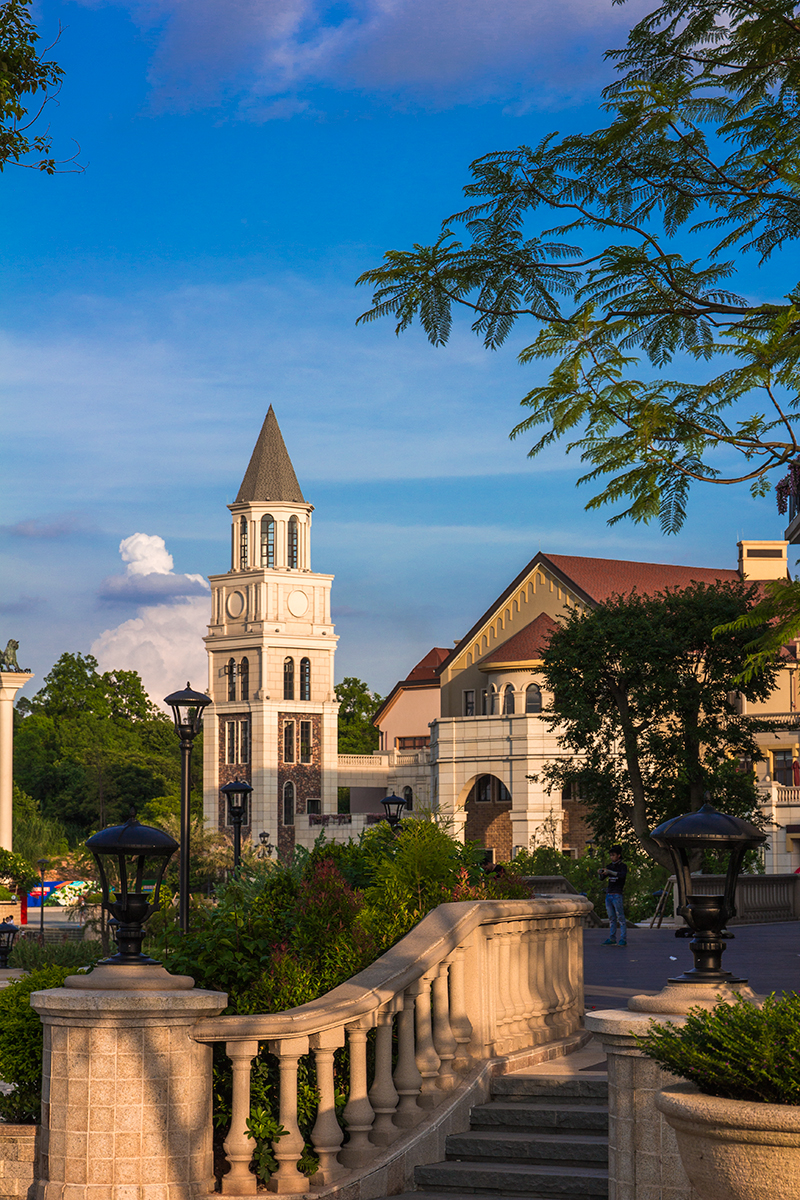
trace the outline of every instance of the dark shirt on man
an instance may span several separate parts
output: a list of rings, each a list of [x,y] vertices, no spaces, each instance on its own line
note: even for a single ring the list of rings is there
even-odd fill
[[[613,862],[606,866],[607,889],[607,893],[612,894],[622,894],[625,886],[628,868],[626,863],[620,861],[615,863]]]

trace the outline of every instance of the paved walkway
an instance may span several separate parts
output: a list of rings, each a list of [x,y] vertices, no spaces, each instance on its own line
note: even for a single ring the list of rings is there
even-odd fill
[[[629,997],[638,993],[660,991],[669,976],[680,974],[693,966],[693,959],[686,939],[675,937],[674,929],[651,929],[646,926],[629,930],[627,947],[602,945],[608,934],[607,929],[587,929],[584,933],[584,968],[586,1009],[626,1008]],[[750,985],[757,993],[766,994],[775,991],[800,991],[800,921],[783,923],[737,926],[723,957],[723,968],[748,979]]]

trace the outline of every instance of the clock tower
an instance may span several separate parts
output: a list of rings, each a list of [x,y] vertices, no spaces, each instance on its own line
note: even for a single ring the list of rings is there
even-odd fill
[[[266,830],[282,856],[291,855],[301,827],[308,839],[308,815],[337,813],[337,703],[334,692],[334,658],[337,639],[331,619],[330,598],[333,577],[311,571],[311,505],[305,501],[271,405],[231,511],[231,568],[226,574],[211,576],[212,614],[207,638],[210,705],[204,713],[204,814],[207,825],[226,829],[227,810],[218,788],[236,778],[247,780],[253,787],[244,835],[256,840]]]

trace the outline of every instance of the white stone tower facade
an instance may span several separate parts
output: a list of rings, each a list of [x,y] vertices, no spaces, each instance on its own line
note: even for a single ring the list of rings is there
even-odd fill
[[[257,841],[260,833],[267,830],[283,857],[293,851],[297,818],[337,812],[337,703],[334,692],[334,658],[337,639],[329,610],[333,576],[311,572],[311,504],[305,502],[273,410],[270,406],[235,502],[231,506],[231,568],[226,574],[209,577],[212,593],[212,612],[206,644],[209,663],[209,694],[213,702],[204,713],[204,811],[207,824],[224,829],[228,816],[218,788],[238,777],[252,784],[251,809],[243,834]]]

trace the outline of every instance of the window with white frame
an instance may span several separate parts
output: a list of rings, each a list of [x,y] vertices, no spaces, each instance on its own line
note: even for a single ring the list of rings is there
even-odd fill
[[[225,761],[229,764],[244,764],[250,762],[250,720],[234,720],[225,722]]]

